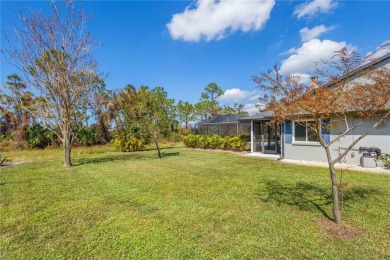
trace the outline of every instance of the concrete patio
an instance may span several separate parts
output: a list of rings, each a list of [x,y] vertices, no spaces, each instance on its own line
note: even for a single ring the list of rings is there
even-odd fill
[[[328,166],[327,162],[308,161],[302,160],[281,159],[281,156],[276,154],[265,154],[258,152],[254,152],[250,153],[244,155],[246,156],[264,158],[272,160],[278,160],[283,163],[287,163],[301,165],[323,167],[327,168]],[[383,167],[369,168],[365,168],[359,165],[343,163],[338,163],[334,165],[336,169],[350,170],[357,171],[362,171],[366,172],[375,173],[390,174],[390,169]]]

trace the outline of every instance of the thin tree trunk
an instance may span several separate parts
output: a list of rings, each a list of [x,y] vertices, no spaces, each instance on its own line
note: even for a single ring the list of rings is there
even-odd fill
[[[157,149],[159,158],[162,158],[160,151],[159,145],[158,144],[158,140],[157,139],[153,139],[155,140],[155,144]]]
[[[325,149],[326,151],[329,168],[332,186],[333,206],[333,212],[334,220],[337,224],[341,224],[342,218],[341,220],[341,215],[339,197],[337,183],[336,175],[334,167],[334,164],[331,159],[330,149],[331,148],[327,147]]]
[[[70,167],[72,166],[71,157],[71,145],[70,134],[65,132],[63,140],[64,154],[64,167]]]
[[[98,115],[99,123],[99,129],[100,133],[99,133],[103,139],[105,145],[106,144],[110,141],[110,140],[108,131],[105,123],[105,119],[103,115],[101,114]]]

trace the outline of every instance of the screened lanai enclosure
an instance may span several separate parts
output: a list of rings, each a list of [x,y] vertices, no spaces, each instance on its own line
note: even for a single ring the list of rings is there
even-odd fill
[[[276,125],[268,125],[268,121],[253,121],[253,152],[258,152],[272,154],[280,154],[280,142],[279,144],[280,128]]]
[[[243,118],[240,119],[240,122],[249,122],[251,125],[251,152],[257,152],[265,154],[281,154],[281,143],[282,129],[281,125],[274,124],[270,124],[272,117],[272,112],[261,112],[255,115]]]
[[[245,134],[249,135],[251,130],[251,122],[242,122],[238,120],[241,119],[245,117],[245,116],[237,114],[231,115],[221,115],[206,120],[202,122],[197,124],[195,131],[196,134],[205,135],[210,135],[231,136],[243,134],[244,136]]]

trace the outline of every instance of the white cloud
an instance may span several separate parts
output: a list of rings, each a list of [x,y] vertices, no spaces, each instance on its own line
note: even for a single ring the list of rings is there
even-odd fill
[[[255,94],[258,92],[256,90],[250,91],[243,90],[236,88],[230,88],[232,89],[227,89],[222,96],[219,97],[218,100],[224,102],[239,102],[245,100],[253,100],[258,99],[259,96]]]
[[[306,27],[305,27],[300,30],[301,41],[304,42],[309,41],[315,38],[317,38],[322,34],[334,29],[335,27],[333,26],[327,27],[323,25],[320,25],[310,29]]]
[[[243,90],[236,88],[232,88],[226,90],[223,95],[218,98],[218,101],[227,103],[232,102],[238,102],[242,104],[244,104],[243,110],[248,112],[250,114],[248,115],[253,115],[259,112],[259,108],[257,107],[258,103],[249,103],[245,104],[246,102],[244,101],[250,102],[254,102],[259,101],[259,96],[260,98],[259,92],[256,90],[249,91]]]
[[[346,41],[338,42],[326,40],[313,39],[309,41],[304,43],[300,48],[294,49],[290,52],[294,53],[287,59],[282,61],[280,71],[281,74],[293,74],[297,73],[301,74],[306,73],[310,71],[314,71],[316,67],[316,63],[320,62],[322,60],[328,60],[335,55],[335,51],[338,51],[345,47],[352,48],[352,46],[347,46]]]
[[[287,51],[280,53],[279,56],[283,56],[288,54],[292,54],[296,52],[297,49],[296,48],[292,48]]]
[[[173,39],[180,39],[186,41],[193,41],[197,42],[202,39],[209,41],[215,39],[223,39],[228,33],[232,33],[238,31],[246,32],[254,30],[260,30],[269,18],[272,9],[275,3],[275,0],[255,0],[249,1],[227,0],[197,0],[194,8],[187,7],[183,12],[173,15],[172,19],[167,26]]]
[[[259,108],[255,106],[259,105],[256,103],[248,103],[250,104],[245,104],[243,110],[249,113],[249,115],[254,115],[258,113],[259,113]]]
[[[298,18],[307,17],[312,17],[319,13],[327,13],[331,11],[332,9],[336,8],[338,4],[331,0],[315,0],[313,1],[304,3],[295,8],[294,13]]]
[[[304,73],[294,73],[290,75],[297,76],[298,76],[300,80],[299,79],[299,83],[304,84],[309,83],[310,81],[310,79],[311,75]]]
[[[367,56],[369,60],[379,58],[390,53],[390,40],[386,40],[377,48],[373,52],[369,52],[365,55]]]

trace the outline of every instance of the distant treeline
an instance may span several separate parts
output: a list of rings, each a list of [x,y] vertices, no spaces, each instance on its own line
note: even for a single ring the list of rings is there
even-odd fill
[[[180,136],[193,133],[193,124],[221,114],[247,114],[243,109],[243,105],[236,104],[232,107],[228,106],[220,106],[216,99],[224,93],[214,82],[207,85],[198,102],[194,105],[182,100],[176,102],[168,98],[168,94],[161,86],[153,89],[143,86],[138,89],[131,85],[113,91],[107,89],[104,81],[98,77],[94,81],[94,92],[88,95],[84,107],[73,112],[72,117],[75,123],[72,124],[72,130],[75,134],[73,144],[78,146],[102,145],[112,142],[118,150],[127,151],[139,150],[146,145],[153,143],[157,144],[160,139],[172,141],[180,141]],[[42,115],[36,116],[40,106],[50,106],[43,96],[34,95],[27,84],[16,73],[8,76],[0,92],[0,150],[19,149],[41,149],[51,146],[60,146],[62,143],[57,133],[61,131],[59,123],[56,128],[55,115],[44,115],[50,122],[41,119]]]

